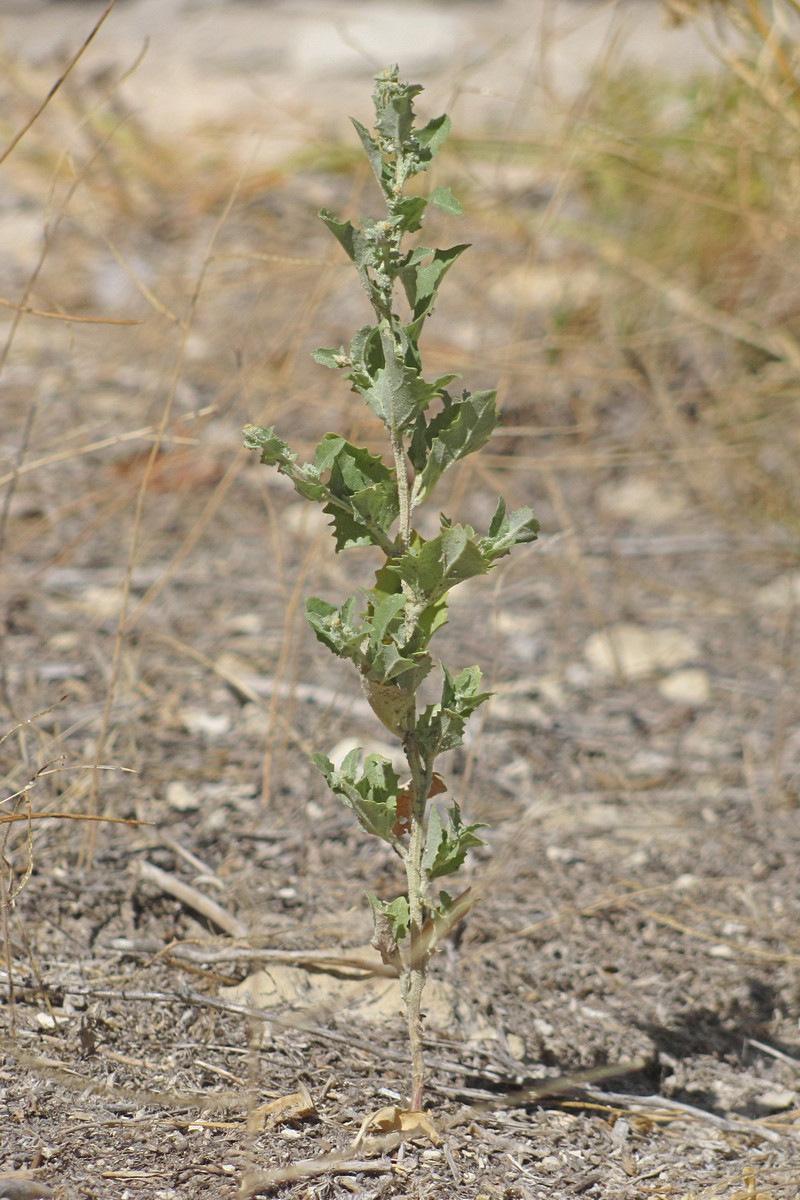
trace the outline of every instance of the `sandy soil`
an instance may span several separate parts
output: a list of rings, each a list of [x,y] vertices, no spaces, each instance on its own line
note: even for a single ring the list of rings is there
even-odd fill
[[[536,507],[544,535],[496,573],[457,592],[439,651],[452,668],[479,661],[497,695],[445,772],[468,816],[491,826],[463,874],[480,901],[434,961],[428,1008],[429,1109],[436,1137],[357,1141],[364,1117],[405,1097],[408,1057],[393,984],[365,960],[370,933],[363,891],[389,896],[401,885],[396,864],[358,833],[307,761],[308,750],[381,741],[354,682],[312,640],[297,607],[307,593],[338,599],[370,576],[368,554],[337,558],[301,503],[238,448],[245,420],[272,422],[305,455],[330,427],[377,446],[376,433],[306,351],[340,343],[364,318],[357,288],[314,215],[318,206],[369,208],[362,174],[318,132],[307,160],[270,153],[239,179],[241,154],[220,155],[224,131],[204,125],[213,103],[157,74],[157,63],[202,60],[193,38],[261,22],[329,28],[313,6],[161,6],[186,34],[166,47],[155,23],[151,54],[108,109],[106,75],[86,72],[8,166],[1,295],[21,297],[42,250],[44,199],[66,143],[86,182],[71,199],[57,183],[43,264],[28,300],[37,310],[142,322],[115,326],[26,316],[14,331],[1,382],[0,474],[4,491],[1,677],[4,728],[2,856],[4,903],[0,1114],[0,1195],[118,1198],[279,1195],[541,1200],[697,1197],[792,1200],[798,1195],[800,843],[796,544],[789,523],[764,519],[759,496],[732,514],[725,501],[738,465],[696,414],[704,395],[686,363],[664,402],[614,340],[558,339],[549,315],[554,302],[592,305],[614,285],[553,241],[547,262],[531,262],[527,221],[551,203],[554,181],[457,153],[446,162],[466,188],[467,216],[457,235],[475,245],[444,293],[426,351],[436,369],[456,365],[472,389],[500,381],[505,426],[477,464],[461,470],[441,505],[482,526],[497,494]],[[320,61],[290,56],[290,36],[225,88],[218,57],[208,74],[228,96],[224,119],[242,141],[269,116],[268,76],[305,90]],[[72,36],[98,6],[57,4],[35,13],[43,60],[21,66],[14,104],[51,71],[52,26]],[[333,94],[368,120],[360,54],[325,78],[301,118],[306,135]],[[131,0],[109,19],[99,54],[132,47],[153,7]],[[500,6],[448,4],[424,11],[444,28],[482,30]],[[1,18],[9,47],[31,46],[30,16],[9,9]],[[435,109],[452,64],[440,49],[431,68]],[[125,139],[106,154],[104,134],[125,113]],[[391,11],[391,6],[349,5],[353,22]],[[201,156],[162,132],[191,128]]]

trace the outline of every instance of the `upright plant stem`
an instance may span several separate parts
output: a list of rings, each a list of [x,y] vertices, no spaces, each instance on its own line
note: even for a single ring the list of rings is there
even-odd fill
[[[402,996],[405,1004],[412,1063],[412,1085],[410,1108],[416,1111],[421,1109],[424,1083],[424,1061],[421,1002],[426,977],[427,957],[422,946],[421,933],[424,920],[424,900],[428,884],[422,865],[427,795],[430,787],[429,772],[424,769],[413,727],[406,733],[404,749],[410,770],[412,795],[409,842],[404,858],[408,888],[410,946],[408,958],[401,981]],[[399,539],[405,552],[411,540],[409,488],[402,435],[392,429],[391,436],[399,503]],[[404,584],[406,626],[408,634],[412,633],[417,617],[415,598]]]
[[[405,863],[407,879],[410,922],[410,938],[409,957],[402,980],[402,993],[406,1009],[412,1065],[412,1087],[410,1108],[417,1111],[421,1109],[424,1077],[424,1054],[422,1040],[422,1024],[421,1001],[426,975],[426,959],[420,944],[420,935],[423,921],[423,884],[421,864],[424,816],[420,818],[415,796],[411,817],[411,830]]]
[[[428,886],[428,879],[422,863],[425,823],[425,813],[431,773],[422,762],[414,733],[406,740],[405,751],[412,777],[412,804],[410,816],[410,835],[405,860],[408,889],[410,947],[402,983],[402,992],[405,1004],[412,1060],[412,1090],[410,1108],[416,1111],[421,1110],[424,1078],[424,1054],[423,1050],[421,1000],[426,978],[428,956],[421,937],[424,920],[424,902]]]

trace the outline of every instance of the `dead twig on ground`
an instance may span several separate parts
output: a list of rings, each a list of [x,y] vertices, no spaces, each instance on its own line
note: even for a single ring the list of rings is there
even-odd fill
[[[142,861],[139,868],[140,878],[154,884],[162,890],[180,901],[232,936],[238,938],[246,938],[249,933],[249,928],[226,910],[198,889],[146,861]]]

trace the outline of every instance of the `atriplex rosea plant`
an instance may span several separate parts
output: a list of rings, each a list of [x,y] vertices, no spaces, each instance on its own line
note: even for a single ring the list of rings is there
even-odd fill
[[[485,537],[441,514],[439,535],[426,541],[411,524],[417,507],[430,496],[444,470],[485,444],[497,423],[495,391],[448,393],[455,373],[427,382],[422,374],[419,339],[446,272],[467,247],[403,249],[403,238],[419,231],[427,204],[457,216],[462,208],[448,187],[436,187],[428,196],[407,192],[408,181],[427,169],[449,131],[446,114],[415,130],[413,100],[422,87],[398,82],[397,66],[375,76],[375,134],[353,120],[388,209],[382,219],[363,218],[356,227],[323,209],[319,215],[351,259],[374,313],[374,323],[358,329],[347,350],[320,349],[313,356],[322,365],[341,371],[387,429],[391,463],[331,432],[322,437],[311,463],[303,464],[271,428],[246,426],[245,446],[260,451],[262,461],[290,478],[299,494],[330,515],[336,553],[357,546],[374,546],[384,555],[373,585],[338,608],[322,599],[308,598],[305,615],[319,640],[336,656],[354,662],[371,708],[386,728],[401,741],[411,780],[402,786],[388,758],[352,751],[337,769],[325,755],[312,756],[334,794],[354,812],[363,829],[387,842],[405,865],[407,893],[388,902],[369,895],[375,927],[374,946],[399,972],[408,1021],[412,1061],[411,1110],[421,1108],[423,1083],[421,998],[429,959],[439,935],[467,910],[468,903],[431,886],[460,867],[469,848],[480,844],[476,824],[465,824],[454,800],[443,818],[430,797],[448,790],[433,769],[437,756],[461,744],[467,718],[489,695],[480,691],[481,672],[476,665],[453,674],[442,664],[441,700],[419,707],[416,693],[435,665],[427,649],[434,634],[446,621],[447,592],[459,583],[484,573],[516,545],[536,539],[539,524],[528,507],[508,515],[500,499]],[[405,296],[409,312],[397,315],[398,290]]]

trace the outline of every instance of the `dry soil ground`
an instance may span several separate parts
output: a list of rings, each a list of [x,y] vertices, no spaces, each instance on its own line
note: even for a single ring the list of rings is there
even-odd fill
[[[3,297],[52,316],[6,313],[2,333],[2,646],[3,739],[0,1123],[0,1197],[174,1198],[270,1193],[291,1197],[398,1197],[626,1200],[683,1196],[794,1200],[800,1127],[800,757],[797,518],[763,493],[763,479],[796,453],[797,359],[776,352],[749,363],[745,392],[767,397],[757,436],[719,393],[735,355],[730,334],[652,316],[652,336],[624,336],[610,316],[621,287],[600,261],[541,231],[555,204],[585,205],[557,171],[486,154],[472,127],[438,171],[463,196],[467,215],[454,236],[475,246],[449,280],[426,349],[432,369],[459,369],[471,389],[500,382],[505,426],[479,460],[456,473],[442,507],[484,526],[496,495],[537,508],[544,535],[487,579],[460,588],[439,651],[451,666],[481,663],[497,695],[446,773],[468,816],[490,826],[463,874],[480,901],[434,961],[428,1008],[429,1105],[437,1140],[354,1144],[365,1116],[405,1096],[407,1053],[394,985],[365,962],[370,932],[363,892],[392,896],[401,885],[397,865],[339,809],[306,757],[352,738],[372,747],[381,736],[352,679],[315,643],[300,614],[306,593],[341,599],[372,570],[366,551],[335,559],[325,531],[278,479],[238,449],[245,420],[273,423],[304,454],[328,428],[380,445],[343,385],[308,360],[309,348],[344,342],[366,317],[356,284],[314,214],[319,206],[370,212],[374,197],[341,129],[335,145],[309,132],[309,150],[246,169],[222,144],[236,129],[204,129],[194,158],[140,121],[104,71],[77,71],[5,166]],[[14,59],[3,86],[9,137],[57,74],[56,60]],[[141,322],[119,325],[54,319],[60,315]],[[367,89],[354,111],[369,120]]]

